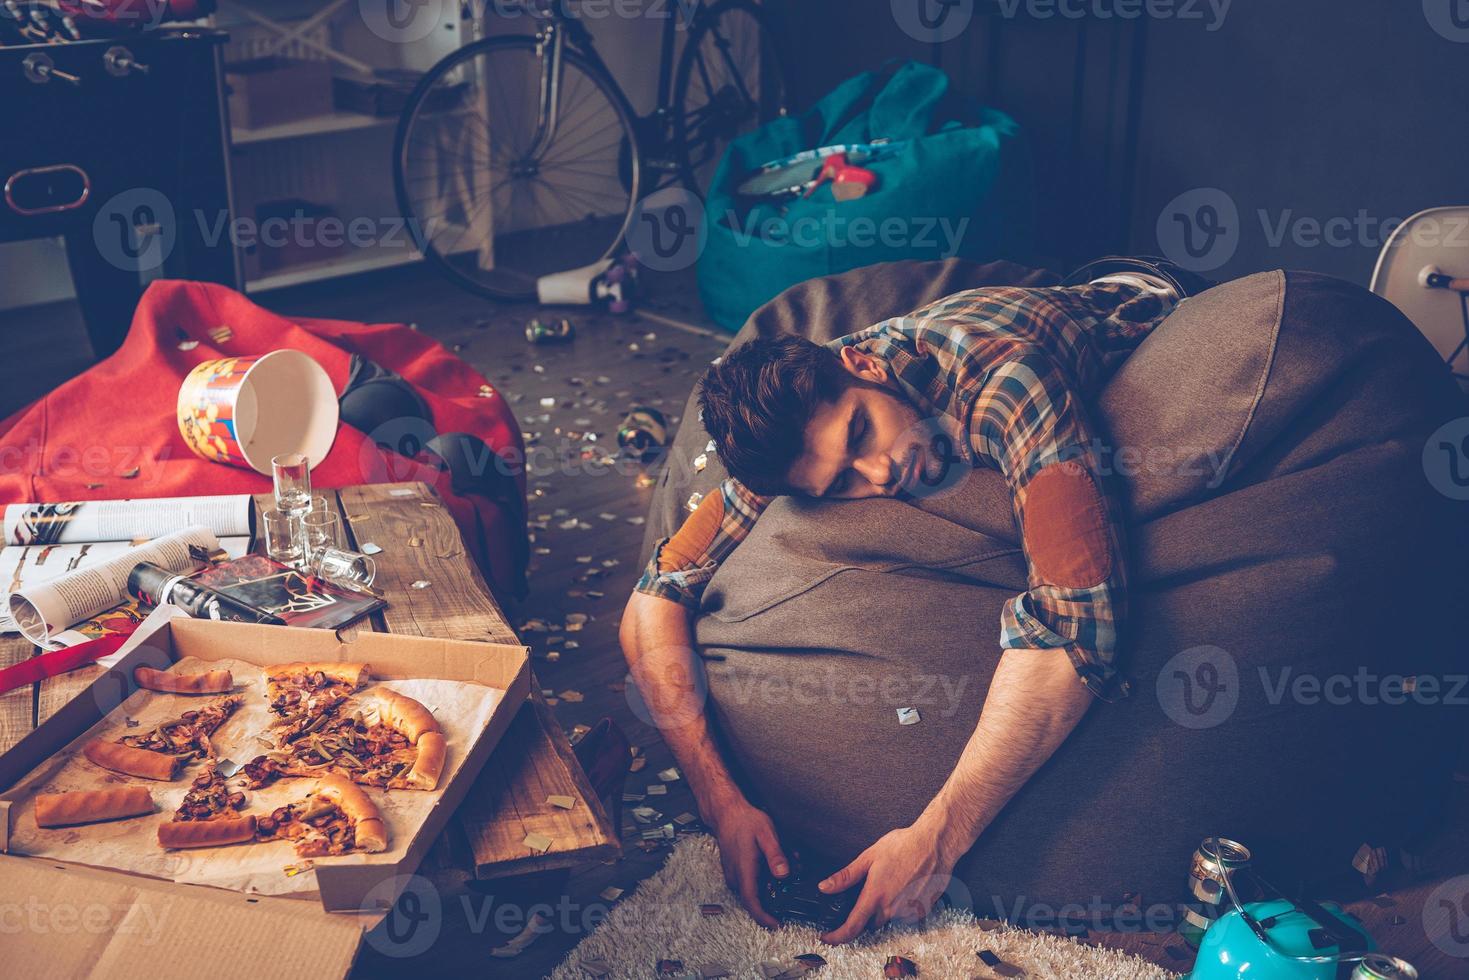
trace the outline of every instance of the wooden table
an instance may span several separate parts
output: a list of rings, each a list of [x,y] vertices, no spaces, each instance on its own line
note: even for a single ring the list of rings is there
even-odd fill
[[[439,851],[471,865],[476,877],[491,878],[569,867],[618,855],[620,840],[533,678],[531,699],[520,711],[467,796]],[[354,628],[451,639],[520,643],[467,552],[455,524],[433,489],[422,483],[370,485],[324,492],[330,506],[342,513],[349,537],[355,547],[370,542],[383,549],[376,557],[377,583],[390,605]],[[92,666],[0,696],[0,752],[8,748],[92,682],[102,671]],[[24,639],[0,639],[0,667],[34,656],[35,649]],[[544,854],[535,854],[522,842],[533,831],[554,841]],[[572,810],[561,810],[545,803],[550,795],[573,796],[578,802]],[[268,494],[256,499],[257,509],[274,506]],[[430,583],[425,589],[411,587],[419,580]]]

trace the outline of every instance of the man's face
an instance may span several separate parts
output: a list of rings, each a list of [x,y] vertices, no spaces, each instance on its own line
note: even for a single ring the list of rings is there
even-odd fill
[[[929,446],[929,434],[913,404],[887,385],[886,364],[847,348],[843,353],[843,364],[858,380],[837,401],[821,405],[805,429],[805,453],[794,463],[787,476],[793,488],[804,496],[845,499],[895,495],[911,490],[923,480],[933,481],[946,462],[935,458]]]

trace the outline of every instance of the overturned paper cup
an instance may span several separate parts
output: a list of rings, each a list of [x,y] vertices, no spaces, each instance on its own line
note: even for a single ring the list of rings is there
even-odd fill
[[[295,350],[278,350],[261,356],[217,359],[198,364],[186,377],[180,389],[177,404],[179,429],[191,450],[202,459],[271,474],[271,458],[288,452],[307,456],[313,468],[323,460],[333,444],[338,428],[338,402],[332,382],[323,368],[308,355]]]

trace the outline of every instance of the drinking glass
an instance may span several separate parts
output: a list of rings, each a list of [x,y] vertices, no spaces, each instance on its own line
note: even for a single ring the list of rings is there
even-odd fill
[[[272,463],[276,508],[283,513],[295,515],[303,514],[312,507],[312,499],[309,461],[305,455],[298,453],[290,453],[272,457]]]
[[[294,566],[302,560],[304,553],[303,545],[304,533],[299,516],[276,509],[264,512],[262,519],[266,552],[269,557],[281,563]]]
[[[350,587],[370,588],[375,578],[375,561],[369,556],[328,546],[314,552],[311,562],[312,573],[321,579]]]
[[[340,515],[324,509],[319,510],[314,508],[301,518],[304,535],[303,545],[307,559],[313,561],[320,550],[327,548],[338,549],[342,547],[344,535]]]

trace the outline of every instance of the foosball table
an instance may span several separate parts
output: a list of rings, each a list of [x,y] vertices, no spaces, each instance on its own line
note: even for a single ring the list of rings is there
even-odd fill
[[[0,194],[0,243],[63,236],[72,277],[96,355],[105,357],[120,345],[146,281],[162,276],[212,281],[238,287],[241,279],[232,243],[228,137],[222,82],[223,32],[184,26],[161,26],[170,19],[199,17],[208,12],[197,0],[54,0],[48,3],[0,1]]]

